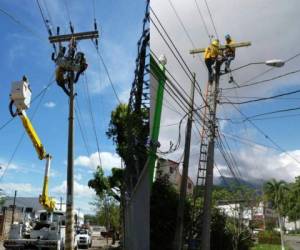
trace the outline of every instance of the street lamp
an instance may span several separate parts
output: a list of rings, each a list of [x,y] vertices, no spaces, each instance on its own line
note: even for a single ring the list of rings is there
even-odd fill
[[[268,66],[275,67],[280,67],[284,66],[285,63],[286,62],[280,59],[270,59],[272,60],[268,60],[263,62],[257,62],[249,63],[245,65],[239,67],[232,70],[230,71],[232,72],[240,69],[251,65],[264,64]]]

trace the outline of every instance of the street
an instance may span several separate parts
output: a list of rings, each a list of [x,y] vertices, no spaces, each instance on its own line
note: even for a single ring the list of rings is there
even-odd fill
[[[107,242],[105,239],[93,239],[92,246],[92,247],[88,249],[91,250],[97,250],[95,249],[100,250],[100,249],[102,250],[107,249],[107,247],[111,246],[111,240],[108,241],[108,245]],[[0,250],[5,250],[4,246],[3,248],[3,243],[4,242],[0,241]]]
[[[300,236],[294,236],[286,235],[285,238],[286,245],[287,245],[294,250],[296,250],[300,249]]]

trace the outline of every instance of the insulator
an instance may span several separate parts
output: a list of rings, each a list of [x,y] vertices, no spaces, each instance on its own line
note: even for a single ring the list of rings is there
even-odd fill
[[[95,18],[94,21],[94,28],[97,32],[97,23]]]
[[[71,22],[70,23],[70,28],[72,35],[74,33],[74,29]]]

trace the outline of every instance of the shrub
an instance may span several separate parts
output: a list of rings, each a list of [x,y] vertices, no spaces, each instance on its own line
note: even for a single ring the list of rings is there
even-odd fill
[[[280,245],[281,243],[280,233],[275,231],[261,231],[263,232],[259,232],[258,237],[258,242],[261,244],[271,244]]]

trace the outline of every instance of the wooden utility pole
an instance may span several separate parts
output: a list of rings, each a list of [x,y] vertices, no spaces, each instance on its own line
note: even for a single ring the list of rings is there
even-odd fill
[[[186,130],[185,144],[184,151],[184,159],[183,163],[182,176],[180,186],[180,194],[178,207],[177,212],[177,216],[175,236],[174,245],[174,250],[182,250],[183,244],[184,215],[184,210],[186,195],[187,184],[188,176],[188,172],[190,153],[191,133],[192,129],[193,115],[194,110],[193,109],[194,103],[195,81],[195,72],[193,75],[193,80],[191,86],[190,102],[189,104],[190,108],[189,109],[187,125]]]
[[[15,213],[16,203],[17,190],[15,190],[13,204],[12,217],[11,224],[15,223],[14,222],[14,217]]]
[[[68,137],[68,143],[67,178],[67,186],[66,209],[66,226],[65,249],[68,250],[73,250],[74,248],[74,195],[74,101],[75,97],[74,84],[74,71],[68,71],[69,89],[70,92],[69,97],[69,114]],[[64,35],[50,36],[49,39],[50,43],[57,43],[68,42],[73,39],[77,40],[94,39],[98,39],[98,31],[94,31],[88,32],[75,33]]]
[[[203,214],[202,219],[201,242],[201,250],[210,250],[211,228],[211,216],[212,200],[213,178],[213,170],[215,162],[214,159],[215,139],[216,135],[216,120],[217,102],[219,90],[219,84],[220,72],[215,72],[214,74],[211,91],[209,97],[208,95],[208,100],[206,100],[208,107],[209,114],[208,115],[208,124],[204,124],[204,126],[208,126],[208,138],[207,161],[205,181],[204,195]],[[251,42],[243,42],[227,45],[221,45],[218,49],[222,51],[228,48],[237,48],[249,46],[251,45]],[[205,52],[205,48],[196,49],[190,50],[190,54],[202,53]]]

